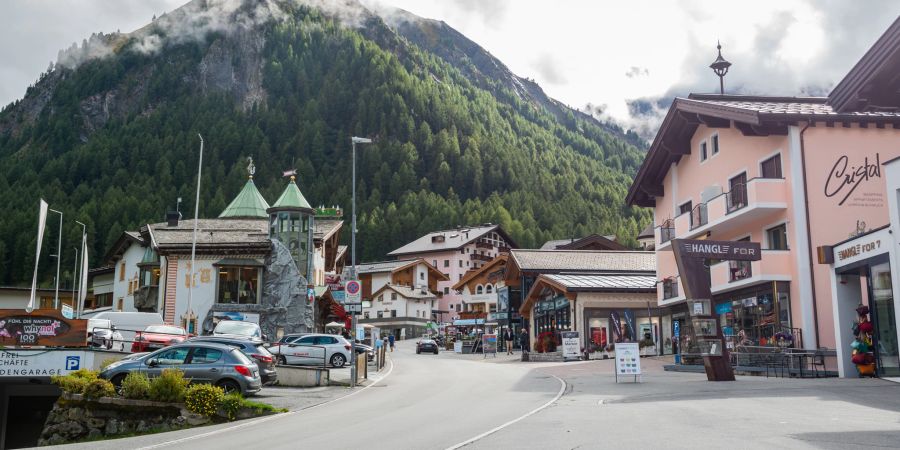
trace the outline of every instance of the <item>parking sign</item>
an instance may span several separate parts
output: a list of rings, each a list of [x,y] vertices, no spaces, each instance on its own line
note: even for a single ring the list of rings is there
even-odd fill
[[[345,285],[346,299],[346,303],[361,303],[361,286],[358,280],[348,280]]]

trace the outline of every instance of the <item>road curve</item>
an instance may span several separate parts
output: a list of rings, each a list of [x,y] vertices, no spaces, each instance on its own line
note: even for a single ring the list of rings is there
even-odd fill
[[[193,449],[256,448],[276,449],[299,448],[436,449],[450,448],[504,425],[549,404],[561,393],[561,380],[520,363],[486,361],[482,359],[463,358],[449,353],[438,355],[415,355],[412,341],[399,342],[398,349],[391,356],[393,366],[392,373],[374,386],[323,406],[229,426],[202,427],[186,431],[91,443],[86,448],[188,448]]]

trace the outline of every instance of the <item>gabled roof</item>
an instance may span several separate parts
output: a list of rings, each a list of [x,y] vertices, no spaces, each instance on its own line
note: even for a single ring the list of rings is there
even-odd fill
[[[489,224],[473,227],[462,227],[454,229],[438,231],[427,234],[403,246],[388,253],[388,255],[393,256],[456,250],[471,242],[476,240],[493,231],[501,235],[511,248],[518,247],[514,242],[499,225]]]
[[[592,234],[586,237],[577,239],[552,240],[543,244],[540,249],[543,250],[581,250],[593,246],[599,246],[606,250],[627,250],[627,248],[615,241],[615,235],[602,236],[597,234]]]
[[[272,247],[268,235],[268,219],[198,219],[197,246],[197,251],[217,251],[232,250],[244,253],[268,253]],[[190,251],[193,237],[194,220],[185,220],[173,227],[169,226],[165,223],[147,224],[148,231],[152,232],[160,253]]]
[[[323,241],[329,239],[333,235],[340,230],[343,225],[343,220],[328,219],[316,218],[314,221],[314,239],[317,241]]]
[[[545,288],[549,288],[567,295],[582,292],[614,292],[655,293],[657,281],[655,275],[614,275],[592,274],[542,274],[535,281],[519,311],[524,317],[530,317],[530,310]]]
[[[505,266],[509,257],[508,253],[502,253],[477,269],[467,271],[459,281],[450,288],[454,290],[460,290],[473,279],[484,273],[489,273],[498,269],[496,268],[501,265]]]
[[[139,233],[131,231],[124,231],[109,250],[104,256],[103,261],[107,264],[113,264],[114,261],[119,258],[129,245],[135,243],[142,246],[148,245]]]
[[[414,259],[394,260],[389,261],[369,262],[362,263],[357,266],[357,270],[358,274],[371,273],[392,272],[420,260],[421,259],[415,258]]]
[[[649,251],[586,251],[564,250],[511,250],[510,257],[510,262],[515,265],[518,271],[546,273],[583,272],[604,273],[635,273],[639,272],[656,273],[656,259],[655,252]]]
[[[310,205],[301,192],[295,181],[295,178],[292,176],[290,181],[281,195],[276,202],[272,205],[272,209],[279,209],[283,208],[292,209],[299,209],[312,210]]]
[[[900,18],[897,18],[878,40],[871,47],[848,73],[835,87],[829,95],[828,102],[836,111],[841,112],[886,108],[895,109],[900,107],[900,81],[896,76],[900,68]]]
[[[219,218],[268,218],[266,210],[270,207],[264,197],[260,194],[251,177],[238,194],[219,216]]]
[[[637,237],[638,240],[643,239],[651,239],[655,238],[655,235],[653,223],[650,223],[641,231]]]
[[[430,299],[435,299],[437,296],[426,289],[424,290],[420,288],[413,288],[406,286],[387,284],[372,294],[373,299],[386,290],[392,290],[396,292],[404,298],[421,300]]]

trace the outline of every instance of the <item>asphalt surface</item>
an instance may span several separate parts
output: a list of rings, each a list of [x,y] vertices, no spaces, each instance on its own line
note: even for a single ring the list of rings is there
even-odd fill
[[[391,357],[393,365],[386,376],[354,391],[347,388],[322,390],[318,399],[303,399],[304,409],[271,417],[146,436],[68,446],[87,449],[158,448],[220,449],[225,448],[280,448],[465,449],[700,448],[825,448],[829,449],[900,448],[900,384],[874,379],[792,379],[739,376],[736,382],[709,383],[703,374],[663,372],[663,360],[642,358],[642,383],[614,379],[612,360],[562,363],[518,363],[517,358],[500,355],[495,359],[444,352],[439,355],[415,355],[411,342],[401,342]],[[274,396],[291,396],[289,390]]]

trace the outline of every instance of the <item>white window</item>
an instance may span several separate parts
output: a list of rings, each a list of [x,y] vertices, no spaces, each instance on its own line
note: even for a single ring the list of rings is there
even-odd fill
[[[477,285],[476,288],[476,295],[478,295],[483,294],[484,290],[484,287],[481,285]]]
[[[485,286],[485,293],[490,294],[493,292],[493,286],[490,284],[489,284]]]
[[[699,151],[700,161],[702,162],[708,159],[708,146],[706,141],[705,140],[700,142]]]
[[[714,134],[710,137],[711,147],[711,156],[716,156],[719,152],[719,138],[718,134]]]

